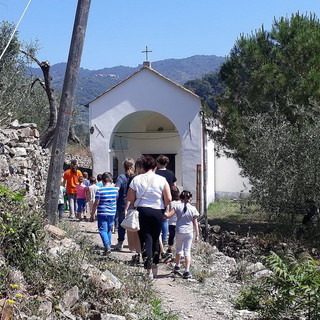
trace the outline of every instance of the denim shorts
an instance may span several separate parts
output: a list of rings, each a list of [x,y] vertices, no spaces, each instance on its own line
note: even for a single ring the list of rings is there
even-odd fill
[[[77,201],[77,212],[79,213],[85,210],[86,204],[86,199],[82,198],[78,198]]]

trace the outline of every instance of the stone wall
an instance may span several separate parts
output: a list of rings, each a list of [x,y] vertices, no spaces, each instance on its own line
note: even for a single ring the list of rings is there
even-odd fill
[[[47,180],[47,176],[50,160],[51,153],[50,149],[43,149],[39,145],[39,133],[36,124],[30,123],[19,124],[18,120],[14,120],[10,125],[5,128],[0,128],[0,184],[4,185],[14,191],[24,191],[29,199],[44,198]],[[68,155],[65,156],[64,170],[69,166],[71,159],[76,159],[81,170],[85,170],[91,173],[92,169],[92,160],[90,156]]]
[[[15,191],[21,190],[26,192],[29,197],[43,197],[46,185],[46,180],[50,157],[50,151],[47,149],[42,149],[39,145],[39,133],[35,124],[29,123],[20,124],[16,119],[7,128],[0,128],[0,183]]]
[[[72,159],[77,160],[78,166],[81,171],[88,171],[89,173],[89,175],[91,175],[92,169],[92,160],[91,156],[81,155],[76,155],[66,154],[65,157],[64,169],[67,169]]]

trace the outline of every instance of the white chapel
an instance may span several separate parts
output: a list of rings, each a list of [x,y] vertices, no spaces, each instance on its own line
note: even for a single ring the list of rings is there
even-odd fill
[[[201,100],[197,95],[165,77],[151,67],[151,63],[147,60],[141,69],[134,73],[126,79],[99,96],[89,103],[90,148],[93,160],[93,175],[107,171],[115,176],[123,172],[122,163],[127,156],[135,159],[147,154],[156,157],[160,154],[166,154],[170,160],[168,168],[175,172],[178,187],[192,192],[194,201],[200,209],[204,203],[208,204],[221,197],[238,197],[241,191],[246,189],[248,182],[239,175],[240,170],[235,161],[224,157],[216,157],[213,142],[207,139],[202,129]]]

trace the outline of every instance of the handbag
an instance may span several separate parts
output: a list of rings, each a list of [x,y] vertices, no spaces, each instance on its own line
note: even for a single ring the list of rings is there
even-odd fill
[[[129,209],[124,219],[121,223],[121,226],[125,229],[132,232],[136,232],[140,230],[139,217],[139,213],[137,209]]]
[[[137,209],[135,208],[128,210],[126,215],[120,225],[125,229],[132,232],[136,232],[140,230],[139,215],[139,213]],[[139,202],[137,205],[137,208],[143,196],[147,190],[150,184],[150,180],[140,199]]]

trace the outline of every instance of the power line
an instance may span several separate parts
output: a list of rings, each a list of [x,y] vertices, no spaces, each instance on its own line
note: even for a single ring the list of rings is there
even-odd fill
[[[9,46],[19,25],[30,4],[31,2],[31,0],[29,0],[19,20],[14,29],[8,42],[1,55],[0,56],[0,60],[1,60]]]

